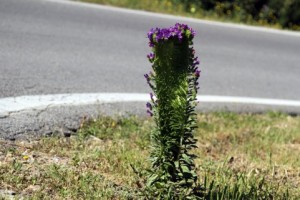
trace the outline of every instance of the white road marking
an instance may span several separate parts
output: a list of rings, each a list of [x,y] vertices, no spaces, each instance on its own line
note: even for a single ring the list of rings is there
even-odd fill
[[[21,111],[35,109],[42,109],[53,106],[73,106],[93,104],[115,103],[120,102],[126,103],[127,102],[146,102],[151,100],[149,94],[135,93],[87,93],[85,94],[61,94],[47,95],[25,96],[14,97],[4,98],[0,99],[0,114],[4,114]],[[212,103],[219,104],[217,103],[234,104],[263,105],[275,106],[296,107],[300,108],[300,101],[291,100],[269,99],[258,98],[240,97],[221,96],[203,95],[198,95],[197,98],[200,103]]]
[[[128,9],[96,4],[81,2],[66,0],[44,0],[46,1],[66,4],[71,5],[97,9],[107,10],[115,12],[120,12],[130,14],[141,15],[145,16],[176,20],[202,24],[218,26],[230,28],[244,29],[245,30],[255,31],[271,33],[279,34],[284,35],[300,37],[300,32],[295,31],[283,30],[279,30],[270,28],[254,26],[246,25],[242,24],[226,23],[200,19],[177,16],[166,14],[154,13],[145,11]]]

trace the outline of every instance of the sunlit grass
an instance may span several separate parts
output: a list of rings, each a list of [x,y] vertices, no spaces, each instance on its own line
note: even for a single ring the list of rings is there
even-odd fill
[[[78,135],[70,138],[44,138],[38,141],[25,142],[19,141],[13,142],[1,141],[0,154],[0,194],[4,191],[14,191],[17,198],[40,199],[139,199],[136,192],[141,181],[130,165],[139,170],[149,167],[149,137],[154,123],[151,119],[133,117],[125,118],[118,117],[114,118],[104,117],[97,120],[83,124],[82,129],[78,131]],[[198,123],[199,127],[195,133],[198,140],[198,148],[194,151],[197,156],[196,163],[201,183],[212,190],[206,190],[207,199],[215,199],[224,192],[224,200],[228,194],[232,199],[235,194],[247,194],[254,190],[251,195],[267,196],[271,199],[300,199],[300,117],[293,117],[278,113],[270,113],[261,115],[225,113],[198,114]],[[8,199],[10,194],[5,194]]]

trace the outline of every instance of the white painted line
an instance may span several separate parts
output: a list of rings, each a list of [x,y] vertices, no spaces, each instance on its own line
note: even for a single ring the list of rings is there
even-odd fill
[[[279,106],[296,107],[300,107],[300,101],[293,100],[273,99],[256,98],[246,97],[223,96],[221,96],[201,95],[198,95],[197,98],[200,103],[202,102],[217,103],[226,103],[245,104],[253,104],[260,105]]]
[[[71,106],[92,104],[109,103],[124,102],[141,101],[145,101],[150,98],[148,94],[133,94],[135,93],[130,94],[110,93],[100,93],[98,94],[63,94],[47,95],[27,96],[13,97],[0,99],[0,113],[11,112],[15,112],[23,110],[34,109],[42,109],[51,106],[55,106],[62,105]]]
[[[200,19],[177,16],[166,14],[154,13],[146,11],[128,9],[126,8],[121,8],[104,5],[95,4],[75,1],[67,0],[44,0],[46,1],[60,3],[69,5],[78,6],[89,8],[99,9],[111,11],[116,12],[120,12],[130,14],[140,15],[152,17],[168,19],[182,21],[202,24],[209,25],[224,27],[231,28],[242,29],[246,30],[264,32],[284,35],[300,37],[300,32],[298,31],[280,30],[270,28],[254,26],[246,25],[242,24],[226,23]]]
[[[123,102],[123,103],[130,102],[146,102],[150,100],[149,94],[133,93],[88,93],[86,94],[63,94],[31,96],[25,96],[4,98],[0,99],[0,114],[7,113],[16,112],[25,110],[36,109],[38,110],[54,106],[73,106],[93,104],[99,104]],[[200,103],[212,103],[219,104],[217,103],[230,104],[238,104],[261,105],[277,106],[294,107],[300,107],[300,101],[289,100],[271,99],[256,98],[240,97],[220,96],[202,95],[198,95],[197,98]]]

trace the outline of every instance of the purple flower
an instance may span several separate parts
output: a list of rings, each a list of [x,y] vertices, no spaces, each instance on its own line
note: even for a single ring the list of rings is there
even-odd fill
[[[148,83],[150,80],[150,78],[148,74],[144,74],[144,76]]]
[[[153,53],[151,53],[146,56],[150,59],[153,59],[155,56],[155,54]]]
[[[154,47],[155,45],[156,44],[160,42],[172,39],[177,39],[180,43],[185,37],[187,40],[191,40],[195,35],[195,31],[187,26],[188,25],[176,23],[175,26],[168,28],[158,29],[160,28],[150,29],[150,30],[147,35],[149,40],[149,45],[150,47]]]
[[[149,43],[149,47],[154,47],[154,43],[150,41]]]
[[[152,104],[149,102],[147,102],[146,107],[150,109],[148,110],[152,110]]]
[[[147,35],[149,40],[152,40],[153,35],[155,31],[155,29],[153,28],[151,28]]]
[[[194,57],[196,58],[193,58],[193,64],[191,65],[195,66],[200,64],[199,59],[198,61],[198,57]]]
[[[155,76],[151,70],[149,73],[150,74],[144,74],[144,76],[147,81],[148,85],[152,88],[154,88],[154,86],[151,82],[152,79],[153,81],[154,76]]]
[[[197,69],[195,72],[195,77],[198,78],[200,77],[200,73],[201,71]]]
[[[160,31],[156,33],[155,36],[155,41],[158,42],[159,42],[159,41],[162,37],[162,33]]]
[[[153,113],[149,110],[147,110],[147,113],[150,114],[148,115],[152,117],[153,115]]]
[[[194,37],[196,33],[193,29],[190,29],[192,37],[193,36]]]
[[[192,55],[195,55],[195,51],[193,47],[192,46],[191,51]]]
[[[193,61],[193,66],[199,65],[200,63],[198,60],[194,62]]]
[[[151,63],[154,61],[155,55],[154,53],[151,53],[147,55],[147,57]]]
[[[150,73],[150,77],[148,74],[144,74],[145,79],[147,80],[147,83],[153,90],[154,86],[151,82],[151,77],[153,77],[153,73],[151,71]]]

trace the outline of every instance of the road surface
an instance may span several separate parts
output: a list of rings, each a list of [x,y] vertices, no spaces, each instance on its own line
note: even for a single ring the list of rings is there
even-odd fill
[[[145,93],[149,90],[142,75],[150,70],[150,66],[145,55],[150,51],[146,36],[147,31],[153,27],[169,27],[179,20],[145,15],[128,13],[104,8],[93,8],[40,0],[0,0],[0,98],[27,95],[70,93],[127,92]],[[266,32],[246,30],[200,23],[188,22],[182,20],[178,22],[189,24],[197,33],[194,46],[201,60],[201,87],[200,94],[257,97],[300,100],[300,37]]]
[[[200,95],[230,96],[293,100],[300,101],[300,33],[277,31],[209,22],[149,13],[145,12],[125,10],[102,6],[90,6],[80,3],[70,3],[59,0],[0,0],[0,101],[6,98],[24,96],[56,94],[91,93],[146,93],[150,91],[144,79],[143,74],[149,72],[151,67],[145,55],[150,52],[146,35],[147,31],[153,27],[169,27],[177,22],[186,23],[195,30],[197,34],[194,41],[194,47],[201,60]],[[0,125],[5,126],[2,131],[10,129],[7,121],[0,121]],[[0,113],[0,119],[9,120],[9,116]],[[239,109],[243,109],[242,105]]]

